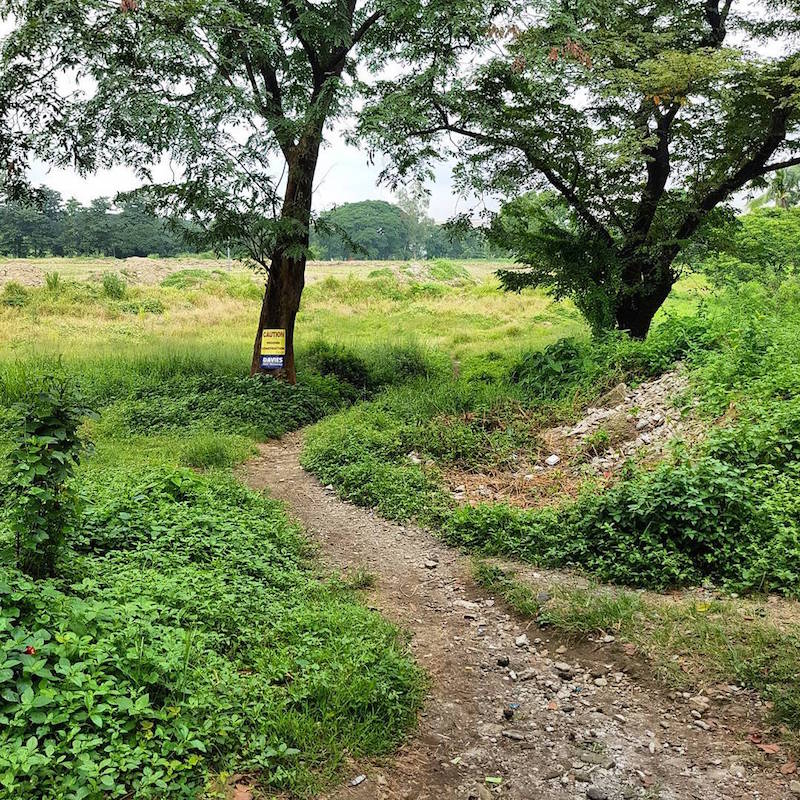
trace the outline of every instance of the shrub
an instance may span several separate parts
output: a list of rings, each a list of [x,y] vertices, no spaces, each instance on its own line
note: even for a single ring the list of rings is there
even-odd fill
[[[15,281],[10,281],[5,285],[0,302],[6,306],[19,308],[25,306],[28,302],[30,294],[28,289],[21,284]]]
[[[122,276],[116,273],[106,272],[102,278],[103,294],[110,299],[121,300],[126,296],[127,288],[126,282]]]
[[[8,520],[14,543],[16,561],[19,568],[33,577],[52,576],[66,536],[71,528],[75,512],[76,497],[70,482],[84,444],[78,434],[78,429],[88,412],[75,391],[65,380],[51,377],[29,392],[27,398],[15,408],[18,418],[16,431],[12,438],[12,450],[7,456],[9,478],[6,490],[9,505]]]

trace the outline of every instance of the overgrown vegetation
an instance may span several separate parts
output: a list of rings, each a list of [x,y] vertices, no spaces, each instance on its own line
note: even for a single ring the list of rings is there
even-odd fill
[[[354,348],[317,342],[309,346],[300,383],[294,387],[266,378],[244,377],[248,346],[219,345],[216,332],[202,329],[207,338],[193,344],[163,341],[158,349],[125,345],[107,355],[84,343],[61,360],[69,383],[48,381],[55,355],[42,349],[0,360],[0,453],[10,453],[0,476],[9,493],[0,512],[0,545],[10,555],[0,569],[0,791],[25,800],[120,797],[195,798],[211,790],[217,773],[253,772],[262,788],[305,795],[331,782],[350,758],[379,755],[394,748],[414,721],[425,684],[398,631],[364,607],[353,593],[370,584],[368,576],[321,579],[308,560],[307,544],[280,505],[244,488],[229,472],[253,451],[253,442],[309,423],[389,385],[431,374],[441,366],[428,353],[410,344]],[[102,287],[70,282],[26,291],[33,306],[7,308],[15,323],[37,307],[39,326],[48,326],[47,303],[96,312],[112,301]],[[205,274],[181,298],[202,307],[221,290],[235,303],[254,301],[228,295],[232,279]],[[127,299],[146,296],[172,304],[175,285],[146,290],[128,284]],[[90,436],[97,444],[83,466],[74,471],[79,439]],[[86,419],[84,402],[100,410],[99,420]],[[178,320],[175,334],[184,341],[186,327]],[[14,566],[15,542],[20,541],[20,566]],[[70,387],[78,387],[85,399],[79,403]]]
[[[486,367],[480,358],[463,370],[461,379],[393,389],[371,403],[324,421],[309,436],[303,463],[353,501],[375,506],[395,519],[415,516],[442,531],[448,541],[486,553],[512,555],[546,566],[575,565],[606,580],[654,588],[714,581],[732,589],[800,593],[800,534],[794,497],[800,484],[798,444],[800,406],[793,400],[800,385],[798,283],[786,282],[776,294],[756,284],[747,284],[710,303],[695,317],[663,320],[644,344],[614,337],[595,343],[570,341]],[[492,469],[524,453],[538,422],[573,415],[615,382],[659,374],[680,360],[686,364],[709,423],[728,411],[732,424],[720,426],[697,448],[677,448],[671,458],[654,469],[630,465],[623,479],[603,493],[587,489],[576,502],[533,512],[498,504],[457,507],[443,489],[437,471],[450,465],[469,470]],[[409,452],[418,452],[422,463],[412,463]]]
[[[0,487],[7,512],[8,526],[13,538],[13,559],[22,571],[34,577],[52,576],[66,537],[74,524],[77,502],[71,479],[85,445],[78,432],[83,419],[91,413],[65,377],[51,378],[31,387],[21,402],[11,409],[10,415],[12,423],[11,450],[7,456],[8,479],[5,487]]]
[[[114,468],[104,461],[101,469],[87,468],[78,482],[86,507],[69,538],[68,568],[61,579],[32,581],[6,565],[0,573],[0,690],[0,784],[8,794],[26,800],[54,800],[69,797],[195,798],[215,771],[257,771],[262,785],[303,793],[329,779],[347,757],[384,752],[393,747],[413,720],[422,681],[395,630],[359,604],[342,584],[318,582],[305,564],[305,543],[278,504],[253,493],[222,472],[203,476],[173,467]]]

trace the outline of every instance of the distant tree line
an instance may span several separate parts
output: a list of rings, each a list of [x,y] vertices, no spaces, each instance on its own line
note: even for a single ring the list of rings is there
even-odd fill
[[[35,203],[10,202],[0,205],[0,254],[13,257],[74,256],[102,255],[120,258],[154,255],[165,257],[192,250],[181,233],[168,226],[165,220],[148,212],[137,199],[119,200],[115,206],[110,199],[103,197],[95,199],[86,207],[73,198],[63,202],[61,194],[45,188],[41,193],[41,202]]]
[[[134,197],[112,201],[105,197],[96,198],[86,207],[73,198],[64,202],[58,192],[43,188],[39,203],[10,202],[0,205],[0,255],[12,257],[77,256],[101,255],[120,258],[154,256],[167,257],[197,249],[188,233],[149,211]],[[499,255],[500,251],[489,242],[482,230],[452,231],[446,226],[438,224],[427,216],[427,206],[420,192],[415,196],[401,193],[400,206],[377,200],[348,203],[320,215],[312,232],[312,254],[322,260],[372,260],[422,258],[482,258]]]
[[[438,224],[427,215],[427,199],[418,188],[412,192],[401,192],[398,205],[375,200],[344,204],[319,216],[311,235],[311,248],[313,256],[324,260],[375,260],[421,258],[487,258],[502,255],[503,251],[494,246],[480,229],[461,230]]]

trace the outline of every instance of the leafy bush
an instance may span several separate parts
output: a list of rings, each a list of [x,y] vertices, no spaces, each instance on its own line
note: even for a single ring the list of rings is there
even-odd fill
[[[109,299],[120,300],[125,298],[127,291],[127,286],[123,277],[116,273],[106,272],[102,278],[103,295]]]
[[[10,281],[5,285],[0,301],[5,306],[20,308],[25,306],[29,300],[29,290],[21,284],[15,281]]]
[[[8,482],[4,489],[8,506],[8,526],[13,537],[16,562],[21,570],[34,577],[53,575],[65,539],[72,525],[76,507],[76,497],[70,482],[84,445],[77,431],[88,411],[73,388],[66,380],[50,377],[29,392],[25,400],[12,410],[17,416],[11,451],[7,454]]]
[[[197,798],[215,771],[257,772],[261,783],[275,792],[307,795],[327,780],[344,758],[377,755],[392,749],[413,721],[422,696],[422,679],[393,628],[355,601],[341,583],[320,584],[303,565],[304,543],[279,506],[220,474],[201,476],[182,470],[105,469],[83,477],[86,509],[70,540],[76,572],[69,579],[32,582],[8,566],[0,568],[0,784],[3,792],[20,800],[63,800],[67,798]]]

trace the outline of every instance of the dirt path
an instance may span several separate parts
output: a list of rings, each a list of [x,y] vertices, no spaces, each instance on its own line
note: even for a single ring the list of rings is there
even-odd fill
[[[378,583],[369,600],[385,615],[411,632],[414,655],[431,676],[432,685],[417,734],[388,765],[355,764],[353,775],[364,772],[368,778],[356,787],[344,787],[330,797],[369,800],[438,800],[442,798],[576,800],[617,800],[639,798],[670,800],[724,800],[728,798],[791,798],[790,781],[747,738],[747,732],[759,722],[750,701],[725,704],[711,692],[710,708],[681,696],[673,698],[650,686],[614,643],[565,649],[556,638],[519,619],[477,587],[469,575],[469,561],[419,528],[393,524],[338,499],[299,467],[300,434],[261,446],[261,456],[245,465],[244,476],[250,485],[283,500],[319,546],[324,563],[341,572],[363,567],[375,575]],[[487,777],[502,779],[501,785],[486,783]]]

